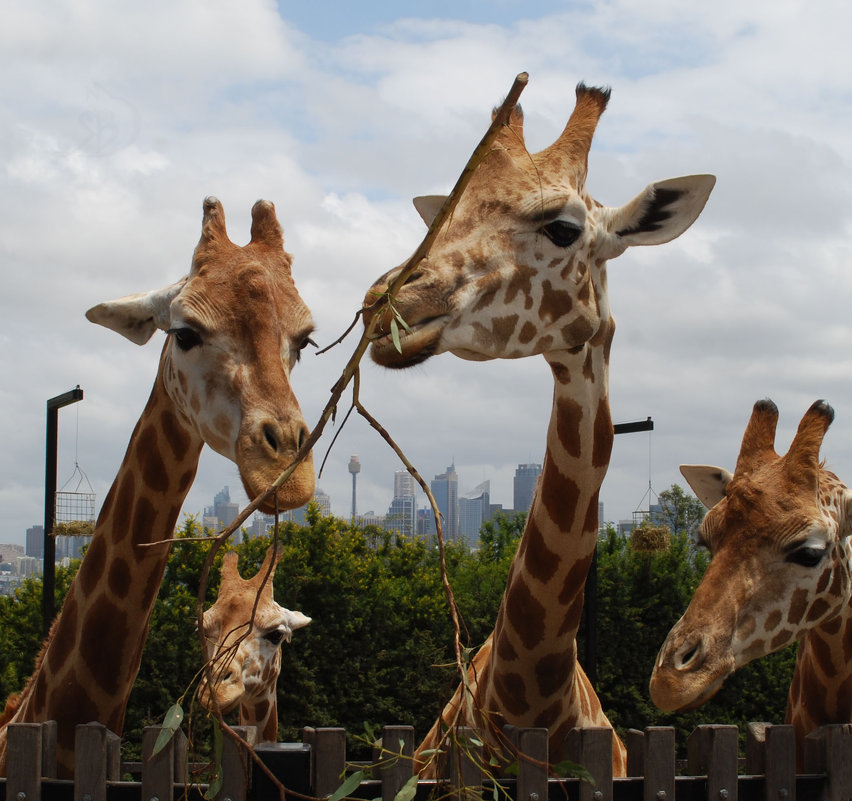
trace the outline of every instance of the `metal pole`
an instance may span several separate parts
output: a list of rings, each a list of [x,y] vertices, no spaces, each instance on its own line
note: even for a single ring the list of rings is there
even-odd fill
[[[593,688],[597,687],[597,618],[598,598],[597,549],[596,544],[585,585],[584,595],[585,649],[584,667],[586,674]],[[614,425],[614,434],[634,433],[641,431],[651,431],[655,428],[652,419],[649,415],[646,420]]]
[[[42,602],[44,635],[46,636],[55,615],[55,539],[53,535],[57,475],[58,408],[83,400],[83,391],[78,384],[75,389],[47,400],[46,437],[45,500],[43,574],[43,595]]]

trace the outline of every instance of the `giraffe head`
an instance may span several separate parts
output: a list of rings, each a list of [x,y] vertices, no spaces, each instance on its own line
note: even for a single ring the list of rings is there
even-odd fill
[[[203,630],[212,667],[213,685],[208,684],[206,676],[202,678],[198,692],[199,701],[210,709],[213,696],[224,713],[241,706],[241,722],[262,727],[267,720],[270,726],[269,736],[273,738],[277,722],[275,697],[277,680],[281,666],[280,646],[284,641],[290,642],[293,631],[309,624],[312,619],[299,612],[286,609],[278,605],[273,598],[273,575],[282,551],[271,545],[259,570],[249,581],[242,579],[237,569],[238,554],[232,551],[225,554],[222,569],[220,590],[216,601],[203,615]]]
[[[710,508],[699,530],[700,541],[712,552],[710,564],[683,617],[674,625],[659,653],[650,684],[651,700],[664,711],[692,708],[709,699],[736,668],[801,639],[811,628],[832,627],[850,598],[849,535],[852,531],[852,492],[820,464],[819,449],[835,412],[825,401],[816,401],[803,417],[787,454],[781,457],[773,449],[778,410],[770,400],[757,401],[747,427],[733,476],[722,468],[694,465],[682,466],[681,471],[701,501]]]
[[[168,334],[161,358],[159,377],[176,410],[208,445],[237,464],[246,492],[251,499],[271,485],[308,437],[308,429],[290,383],[290,374],[314,330],[310,312],[297,291],[291,275],[291,256],[283,249],[283,234],[272,203],[260,200],[252,208],[251,242],[240,248],[227,237],[223,208],[212,196],[204,201],[201,238],[195,250],[189,275],[163,289],[129,296],[97,305],[86,313],[89,320],[117,331],[135,343],[144,344],[159,327]],[[314,488],[313,464],[309,455],[264,509],[274,511],[276,499],[280,508],[296,508],[309,500]]]
[[[522,113],[518,107],[474,173],[453,214],[440,233],[427,259],[423,260],[392,301],[392,307],[376,303],[400,268],[383,275],[365,295],[365,326],[376,319],[371,354],[377,364],[401,369],[448,350],[465,359],[517,358],[557,350],[576,350],[589,341],[609,343],[613,329],[606,290],[605,262],[630,246],[666,243],[686,230],[700,213],[716,180],[711,176],[689,176],[651,184],[624,207],[606,207],[593,200],[586,188],[588,155],[596,125],[608,101],[609,91],[578,85],[575,108],[559,140],[540,153],[530,155],[524,146]],[[435,196],[415,199],[415,207],[429,225],[445,200]],[[399,347],[391,334],[395,311],[406,323],[398,327]]]

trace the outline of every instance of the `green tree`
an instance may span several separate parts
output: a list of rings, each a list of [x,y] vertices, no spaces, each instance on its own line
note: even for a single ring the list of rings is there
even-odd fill
[[[661,492],[658,497],[659,503],[662,508],[662,523],[668,526],[671,531],[677,534],[684,533],[693,538],[706,513],[706,509],[700,501],[677,484],[673,484],[670,488]]]

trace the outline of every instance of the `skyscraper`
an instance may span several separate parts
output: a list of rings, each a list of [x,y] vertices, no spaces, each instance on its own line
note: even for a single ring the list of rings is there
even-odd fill
[[[530,509],[540,473],[542,469],[542,464],[519,464],[515,472],[513,490],[513,503],[515,512],[525,512]]]
[[[488,520],[490,513],[490,480],[480,483],[476,488],[459,499],[459,532],[469,546],[473,547],[477,545],[482,524]]]
[[[458,507],[458,477],[453,464],[447,467],[446,473],[436,475],[429,485],[443,519],[443,533],[446,540],[455,540],[458,536],[458,522],[459,518]]]
[[[388,511],[386,519],[386,525],[389,529],[399,531],[408,536],[414,536],[416,532],[416,487],[413,477],[407,470],[395,471],[394,478],[394,496]]]

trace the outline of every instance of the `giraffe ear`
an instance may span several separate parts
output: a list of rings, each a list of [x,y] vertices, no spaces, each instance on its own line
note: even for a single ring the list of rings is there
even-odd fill
[[[447,196],[439,195],[431,195],[427,196],[421,196],[415,197],[412,201],[415,208],[427,226],[430,226],[447,199]]]
[[[283,612],[286,624],[292,631],[306,626],[312,622],[312,618],[305,615],[299,611],[292,611],[282,607],[281,610]]]
[[[85,314],[89,321],[106,327],[119,333],[136,344],[143,345],[150,339],[156,329],[168,330],[170,322],[170,303],[183,287],[187,279],[183,279],[162,289],[123,297],[116,300],[101,303],[91,308]]]
[[[713,507],[726,496],[726,488],[733,476],[727,469],[704,465],[680,465],[680,471],[700,501],[709,509]]]
[[[693,175],[653,183],[626,205],[613,211],[609,230],[621,239],[623,246],[663,244],[676,238],[691,226],[703,209],[715,183],[715,175]]]

